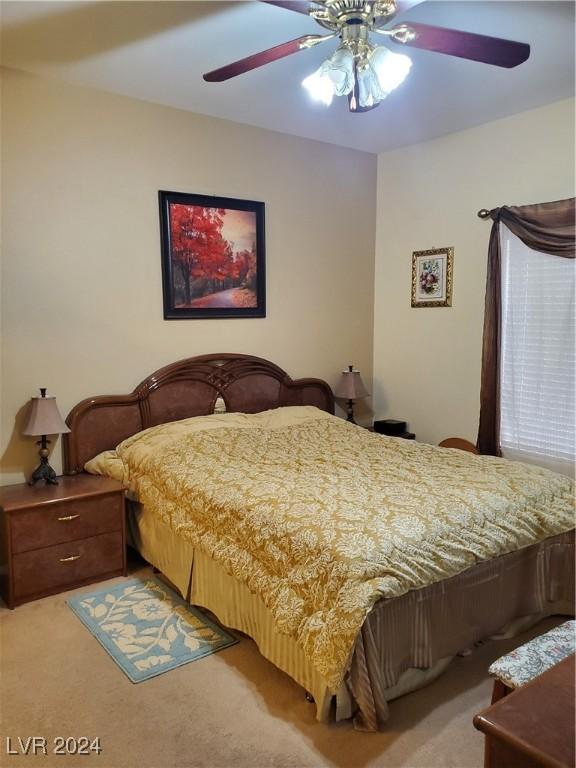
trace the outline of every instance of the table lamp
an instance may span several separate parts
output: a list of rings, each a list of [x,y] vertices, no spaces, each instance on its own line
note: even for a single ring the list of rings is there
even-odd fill
[[[334,391],[335,396],[347,400],[347,421],[356,424],[354,417],[353,408],[354,401],[361,398],[367,397],[369,394],[365,387],[360,375],[360,371],[354,370],[353,365],[349,365],[347,370],[343,371],[340,379]]]
[[[40,480],[45,480],[46,484],[58,484],[55,471],[49,464],[47,446],[50,441],[45,437],[48,435],[68,433],[70,430],[62,418],[57,406],[55,397],[46,397],[46,388],[40,388],[41,396],[32,398],[28,420],[22,432],[26,436],[38,436],[42,439],[36,443],[40,446],[40,464],[35,470],[28,485],[33,485]]]

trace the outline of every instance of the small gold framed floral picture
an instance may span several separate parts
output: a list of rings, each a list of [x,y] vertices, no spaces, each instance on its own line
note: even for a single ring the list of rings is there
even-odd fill
[[[411,307],[448,307],[452,304],[453,247],[412,252],[412,280]]]

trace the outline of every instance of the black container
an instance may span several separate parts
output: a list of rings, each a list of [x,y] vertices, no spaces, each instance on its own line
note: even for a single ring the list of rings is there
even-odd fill
[[[390,436],[397,436],[404,435],[407,431],[407,422],[393,419],[385,419],[385,420],[374,421],[374,432]]]

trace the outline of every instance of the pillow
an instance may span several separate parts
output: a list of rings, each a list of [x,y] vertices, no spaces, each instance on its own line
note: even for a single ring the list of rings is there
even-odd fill
[[[84,465],[84,469],[88,472],[92,474],[107,476],[124,484],[124,465],[116,450],[107,450],[99,454]]]

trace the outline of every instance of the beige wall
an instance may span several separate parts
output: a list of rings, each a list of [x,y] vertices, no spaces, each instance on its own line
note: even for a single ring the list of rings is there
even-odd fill
[[[92,394],[130,391],[151,370],[183,357],[217,351],[233,351],[269,357],[294,376],[319,375],[334,384],[343,365],[354,361],[369,383],[374,353],[374,408],[377,417],[405,418],[421,440],[436,442],[450,434],[476,439],[485,271],[490,224],[475,217],[478,208],[551,200],[574,195],[574,101],[569,100],[422,144],[383,154],[378,159],[377,203],[375,157],[365,154],[4,70],[2,101],[2,303],[1,451],[4,483],[20,481],[36,462],[34,441],[18,436],[28,401],[42,384],[56,395],[63,415],[79,400]],[[263,200],[266,204],[268,318],[247,320],[163,321],[162,308],[157,197],[158,188]],[[455,247],[453,307],[445,309],[410,309],[411,251],[450,245]],[[60,446],[55,444],[51,462],[60,471]],[[369,400],[360,413],[369,419]],[[376,235],[376,271],[374,277],[374,231]]]
[[[475,441],[478,426],[481,347],[487,253],[490,224],[476,217],[479,208],[549,201],[574,196],[574,100],[567,100],[446,137],[379,156],[376,249],[374,363],[374,407],[377,417],[406,419],[420,440],[436,443],[447,436],[461,436]],[[453,307],[449,308],[410,308],[411,252],[446,246],[455,247]]]
[[[111,95],[5,70],[2,99],[3,286],[2,303],[2,435],[3,483],[20,481],[38,457],[32,440],[18,436],[27,401],[43,386],[56,395],[63,415],[80,399],[94,394],[130,391],[146,374],[176,359],[205,353],[229,351],[259,355],[277,363],[294,376],[319,376],[334,384],[345,363],[354,362],[371,381],[376,162],[375,156]],[[187,191],[265,201],[268,317],[264,319],[163,321],[162,308],[157,190]],[[60,445],[54,446],[52,465],[60,471]]]

